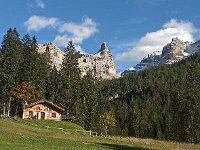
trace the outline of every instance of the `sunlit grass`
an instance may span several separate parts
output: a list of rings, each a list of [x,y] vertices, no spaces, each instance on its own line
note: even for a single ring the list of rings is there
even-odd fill
[[[200,145],[189,144],[173,142],[166,142],[157,140],[147,139],[134,138],[116,137],[91,137],[88,133],[80,132],[80,130],[84,130],[83,128],[75,124],[68,122],[55,121],[37,120],[20,120],[4,119],[0,119],[0,150],[40,150],[44,149],[53,150],[65,150],[63,149],[72,150],[87,150],[108,149],[121,150],[125,149],[132,150],[147,150],[151,149],[170,150],[196,150],[200,149]],[[70,129],[63,131],[57,128]],[[44,126],[55,127],[48,129]]]

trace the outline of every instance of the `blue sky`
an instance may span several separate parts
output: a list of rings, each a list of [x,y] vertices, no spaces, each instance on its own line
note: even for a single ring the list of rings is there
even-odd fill
[[[200,27],[200,0],[4,0],[6,1],[1,0],[0,11],[0,40],[2,41],[3,36],[10,27],[16,27],[21,36],[25,34],[36,35],[39,43],[52,42],[56,42],[63,51],[68,39],[73,39],[78,49],[82,50],[87,53],[94,53],[98,51],[102,42],[107,42],[110,49],[114,56],[117,66],[117,71],[119,72],[129,67],[133,66],[149,53],[157,50],[161,50],[162,46],[170,42],[172,37],[178,37],[184,41],[194,41],[200,39],[200,35],[199,31]]]

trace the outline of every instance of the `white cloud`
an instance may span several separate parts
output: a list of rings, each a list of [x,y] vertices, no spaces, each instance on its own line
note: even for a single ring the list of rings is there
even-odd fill
[[[50,27],[56,27],[54,26],[58,25],[58,19],[53,17],[52,18],[48,18],[43,16],[39,16],[33,15],[35,16],[31,16],[26,22],[24,22],[25,27],[27,27],[27,30],[30,31],[38,31],[45,28]]]
[[[73,22],[65,22],[61,21],[57,18],[48,18],[43,16],[39,16],[33,15],[35,16],[31,16],[24,24],[27,29],[27,31],[38,31],[43,29],[52,27],[55,28],[59,35],[56,36],[53,42],[62,47],[66,47],[67,44],[69,40],[73,40],[73,43],[77,45],[82,44],[83,41],[91,37],[94,33],[98,32],[97,26],[95,22],[90,18],[86,17],[84,17],[81,24],[77,24]],[[83,51],[80,46],[77,46],[77,49],[79,49],[79,51],[83,52]]]
[[[59,32],[64,34],[65,35],[60,35],[56,36],[54,42],[58,44],[60,46],[64,46],[63,44],[70,40],[74,40],[72,41],[77,44],[81,44],[84,40],[89,38],[90,37],[96,32],[98,31],[96,23],[90,18],[86,17],[87,18],[84,18],[81,24],[77,24],[72,22],[68,22],[63,24],[59,27]]]
[[[59,46],[63,47],[67,47],[68,41],[72,40],[72,38],[67,36],[68,35],[64,35],[62,36],[58,35],[58,37],[57,35],[54,41],[54,43],[55,43]],[[75,48],[77,52],[80,51],[78,52],[85,53],[83,49],[82,49],[80,45],[75,45]]]
[[[36,6],[43,9],[44,7],[45,9],[45,5],[43,1],[41,0],[36,0]]]
[[[75,45],[75,47],[76,51],[82,53],[80,54],[85,54],[84,50],[82,49],[80,45]]]
[[[116,59],[122,61],[139,61],[144,57],[153,52],[158,50],[162,50],[162,47],[169,43],[171,43],[170,42],[172,38],[177,37],[179,38],[183,41],[194,41],[193,36],[194,34],[197,30],[193,25],[191,22],[180,21],[175,19],[171,19],[171,20],[163,25],[162,29],[161,29],[157,31],[148,33],[137,42],[133,47],[128,49],[127,51],[117,55]]]
[[[55,37],[54,42],[55,43],[59,46],[64,47],[66,47],[68,43],[68,41],[73,40],[71,38],[66,35],[60,36],[62,35],[59,35]]]

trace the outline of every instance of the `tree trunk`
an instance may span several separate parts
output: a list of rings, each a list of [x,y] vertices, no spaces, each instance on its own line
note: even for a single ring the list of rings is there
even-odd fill
[[[18,117],[18,104],[19,106],[18,101],[16,106],[15,113],[15,117]]]
[[[10,97],[8,104],[7,116],[10,117],[10,103],[12,98]]]
[[[3,117],[5,117],[6,113],[6,104],[4,102],[3,111]]]

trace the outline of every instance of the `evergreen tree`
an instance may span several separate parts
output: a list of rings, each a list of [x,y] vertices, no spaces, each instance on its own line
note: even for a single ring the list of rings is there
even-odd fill
[[[117,134],[127,135],[127,133],[132,136],[152,138],[172,140],[188,142],[200,142],[200,120],[198,116],[200,112],[200,88],[199,84],[200,72],[200,55],[194,55],[173,65],[165,65],[138,72],[138,73],[132,75],[128,75],[121,78],[110,81],[101,81],[101,100],[103,105],[107,110],[111,109],[115,110],[117,129]],[[105,109],[102,109],[101,113],[105,112]],[[113,98],[116,94],[117,98]]]
[[[60,93],[60,100],[65,110],[66,115],[75,116],[76,118],[76,105],[80,98],[80,80],[81,82],[80,70],[78,66],[78,62],[75,51],[75,48],[72,42],[73,41],[69,41],[67,48],[65,51],[65,53],[62,65],[60,72],[61,78],[61,86],[59,91]]]
[[[34,74],[33,76],[32,71],[33,68],[31,64],[32,53],[31,48],[31,40],[29,35],[25,35],[22,40],[23,44],[23,62],[20,69],[20,83],[27,82],[32,82]]]
[[[18,78],[19,70],[20,66],[22,62],[22,45],[19,36],[19,34],[15,28],[13,29],[9,29],[4,37],[2,44],[2,46],[0,56],[0,93],[1,104],[2,102],[4,106],[7,105],[8,114],[9,116],[9,109],[10,111],[9,105],[10,107],[10,101],[13,100],[13,91],[14,89],[17,85],[19,81],[19,76]]]
[[[78,113],[80,110],[82,113],[83,114],[79,113],[78,116],[80,118],[82,118],[83,126],[85,129],[90,130],[97,130],[97,126],[99,119],[100,116],[98,114],[98,93],[97,95],[98,90],[97,88],[96,81],[93,77],[91,73],[92,72],[88,72],[82,79],[81,88],[81,101],[78,101],[77,106],[79,106],[77,109]]]
[[[29,35],[25,35],[22,40],[23,42],[23,63],[21,66],[20,75],[21,73],[21,83],[26,82],[30,82],[34,84],[40,90],[38,91],[42,91],[43,95],[45,96],[47,91],[47,85],[49,81],[49,79],[51,68],[51,63],[50,65],[42,54],[41,56],[38,52],[38,48],[36,38],[34,37],[31,39]]]
[[[58,105],[61,105],[62,107],[62,104],[60,100],[59,100],[60,98],[59,93],[59,89],[62,90],[61,87],[61,80],[60,82],[61,78],[60,75],[55,66],[54,66],[50,73],[49,81],[47,86],[46,99],[55,103]]]
[[[52,65],[52,63],[50,51],[49,45],[47,45],[44,53],[42,54],[46,62],[50,65]]]

